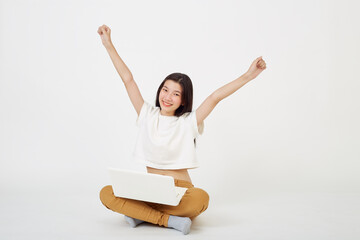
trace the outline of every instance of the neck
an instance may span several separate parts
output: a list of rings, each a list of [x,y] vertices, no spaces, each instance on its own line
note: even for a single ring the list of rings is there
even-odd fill
[[[160,110],[160,114],[164,116],[175,116],[175,112],[167,112],[163,110]]]

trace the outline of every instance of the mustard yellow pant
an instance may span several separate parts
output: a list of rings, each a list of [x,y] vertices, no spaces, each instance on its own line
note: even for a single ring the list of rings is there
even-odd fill
[[[209,195],[203,190],[199,188],[195,188],[194,185],[189,182],[175,179],[175,185],[179,187],[184,187],[188,188],[180,202],[177,206],[173,206],[153,203],[129,199],[114,196],[113,190],[111,185],[105,186],[100,192],[100,199],[104,206],[111,210],[125,215],[134,218],[155,224],[167,227],[168,220],[170,215],[186,217],[193,219],[206,210],[209,203]]]

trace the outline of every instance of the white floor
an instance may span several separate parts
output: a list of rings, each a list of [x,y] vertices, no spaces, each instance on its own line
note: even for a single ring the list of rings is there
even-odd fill
[[[109,210],[102,206],[99,200],[97,191],[90,192],[86,190],[75,193],[63,191],[56,192],[48,189],[28,190],[23,190],[21,195],[18,190],[1,189],[0,208],[0,239],[103,239],[167,239],[172,238],[185,239],[245,239],[260,240],[271,239],[278,240],[285,239],[298,240],[321,239],[334,240],[360,240],[360,195],[348,193],[282,193],[249,195],[244,199],[235,204],[225,204],[224,200],[220,198],[211,199],[209,209],[193,221],[190,234],[185,236],[176,230],[164,228],[149,224],[142,224],[135,228],[130,228],[122,216]]]

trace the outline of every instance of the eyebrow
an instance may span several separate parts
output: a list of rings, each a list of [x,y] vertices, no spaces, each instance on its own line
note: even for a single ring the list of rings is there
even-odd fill
[[[181,95],[181,92],[177,90],[175,90],[175,92],[179,92]],[[168,87],[164,85],[163,87],[168,89]]]

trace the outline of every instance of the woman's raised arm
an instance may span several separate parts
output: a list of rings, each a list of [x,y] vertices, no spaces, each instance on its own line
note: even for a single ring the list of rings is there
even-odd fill
[[[132,74],[126,65],[120,57],[112,43],[110,35],[111,34],[111,30],[107,25],[103,25],[98,28],[98,33],[101,37],[102,42],[108,53],[112,61],[126,88],[129,97],[138,115],[140,114],[140,111],[144,102],[143,98],[137,85],[133,78]]]
[[[247,83],[255,78],[266,68],[266,64],[262,57],[258,57],[260,58],[255,59],[247,72],[238,78],[231,82],[218,89],[209,96],[205,100],[197,109],[196,112],[197,124],[200,125],[203,121],[211,112],[219,102],[233,93],[239,89]]]

